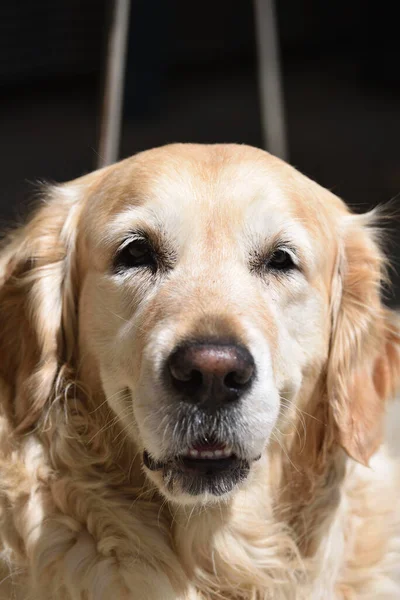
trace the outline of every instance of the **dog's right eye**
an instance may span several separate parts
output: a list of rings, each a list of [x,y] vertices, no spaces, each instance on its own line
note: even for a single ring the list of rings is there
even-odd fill
[[[155,271],[157,268],[157,262],[155,253],[152,247],[148,241],[140,238],[141,239],[135,239],[127,243],[119,252],[116,258],[115,265],[118,270],[134,268],[150,268]]]

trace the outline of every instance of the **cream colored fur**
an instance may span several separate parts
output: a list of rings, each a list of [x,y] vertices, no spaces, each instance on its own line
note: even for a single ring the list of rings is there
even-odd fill
[[[174,146],[148,152],[50,191],[43,205],[30,221],[7,239],[0,256],[0,600],[379,600],[400,598],[400,477],[398,459],[390,456],[382,436],[386,402],[396,390],[399,367],[399,341],[396,319],[380,302],[385,262],[372,227],[374,216],[352,216],[340,200],[268,154],[244,146]],[[127,369],[151,384],[151,374],[136,363],[171,347],[177,325],[182,330],[219,331],[211,312],[205,325],[195,320],[206,311],[198,296],[202,293],[215,313],[223,296],[224,327],[240,331],[260,354],[266,347],[272,356],[273,383],[280,393],[279,415],[262,454],[244,483],[218,501],[205,497],[189,503],[185,497],[169,498],[161,482],[142,467],[142,451],[153,430],[130,405],[140,400],[117,389]],[[187,276],[173,283],[188,306],[176,316],[174,291],[163,292],[162,285],[148,292],[144,282],[125,305],[106,277],[118,230],[135,210],[139,213],[152,201],[152,215],[171,223],[178,241],[186,240],[186,255],[197,278],[188,287]],[[292,227],[304,254],[304,279],[274,287],[274,308],[261,284],[233,266],[239,256],[229,220],[239,229],[248,218],[257,239],[274,234],[262,230],[254,203],[266,212],[268,227],[277,220]],[[228,210],[209,221],[213,202],[226,202]],[[207,274],[195,269],[215,244],[218,259],[201,262]],[[212,277],[217,260],[226,261],[232,270]],[[157,338],[161,321],[169,316],[172,324]],[[132,318],[137,319],[134,338],[129,328]],[[136,357],[125,359],[130,346]],[[209,198],[199,200],[205,188]],[[176,225],[181,213],[187,220]],[[125,336],[114,337],[119,327]],[[150,213],[139,216],[144,224]]]

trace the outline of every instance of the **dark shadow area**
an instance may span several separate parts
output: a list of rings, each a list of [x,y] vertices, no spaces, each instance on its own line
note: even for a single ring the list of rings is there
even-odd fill
[[[320,0],[282,0],[277,4],[284,79],[284,93],[290,162],[306,174],[344,198],[356,210],[361,211],[394,198],[400,191],[400,91],[399,50],[394,9],[357,2],[339,1],[329,5]],[[2,3],[0,10],[0,133],[1,165],[0,216],[3,224],[24,213],[37,180],[63,181],[76,177],[96,167],[108,12],[104,1],[60,0],[53,5],[25,0],[17,4]],[[252,3],[245,0],[193,3],[176,0],[170,2],[139,0],[132,2],[123,134],[121,157],[150,147],[174,141],[213,142],[238,142],[262,146]],[[394,234],[390,254],[395,266],[399,259],[398,225],[393,223]],[[392,301],[400,300],[400,278],[394,276],[395,296]]]

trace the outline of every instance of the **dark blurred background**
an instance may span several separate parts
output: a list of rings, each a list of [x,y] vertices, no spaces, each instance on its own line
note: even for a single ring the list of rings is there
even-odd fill
[[[283,74],[289,157],[291,164],[341,196],[358,211],[395,198],[400,191],[400,54],[395,5],[347,0],[277,0],[277,10]],[[36,0],[3,1],[0,6],[0,84],[1,88],[0,137],[1,166],[0,215],[2,225],[23,214],[38,180],[65,181],[92,170],[96,166],[101,113],[101,104],[110,2],[99,0]],[[256,64],[256,49],[253,3],[249,0],[203,0],[199,3],[182,0],[132,0],[121,158],[149,147],[175,141],[214,142],[242,142],[262,147],[262,138]],[[400,246],[396,229],[390,252],[396,267]],[[400,301],[400,279],[394,275],[395,289],[391,302]]]

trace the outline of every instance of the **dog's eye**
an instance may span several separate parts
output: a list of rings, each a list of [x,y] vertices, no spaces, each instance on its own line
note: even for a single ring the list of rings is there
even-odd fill
[[[286,271],[291,269],[295,267],[295,264],[290,253],[283,249],[277,248],[273,253],[269,259],[267,264],[268,268],[275,270]]]
[[[153,249],[147,240],[143,239],[135,239],[126,244],[118,254],[116,260],[116,266],[119,268],[135,268],[148,267],[154,270],[156,269],[157,265],[156,257]]]

